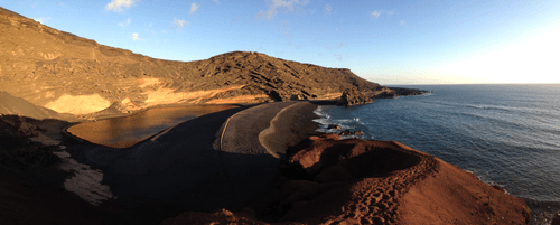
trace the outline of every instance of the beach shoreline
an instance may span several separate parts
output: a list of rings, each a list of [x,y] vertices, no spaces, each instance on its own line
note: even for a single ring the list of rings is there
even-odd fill
[[[192,120],[186,121],[139,143],[128,149],[113,149],[91,143],[72,136],[63,135],[60,145],[71,154],[71,158],[92,168],[103,172],[103,184],[109,186],[114,196],[119,198],[104,200],[97,206],[83,206],[96,208],[88,215],[119,221],[119,223],[151,223],[177,217],[186,211],[202,213],[206,216],[218,209],[227,209],[251,219],[255,214],[243,214],[251,203],[264,193],[277,178],[279,166],[285,162],[287,149],[295,146],[307,138],[321,135],[316,132],[319,125],[315,120],[321,117],[314,112],[320,104],[303,101],[294,101],[243,106],[228,110],[204,115]],[[272,152],[277,153],[279,157],[273,157],[269,146],[286,146],[279,150],[273,148]],[[150,215],[135,215],[138,211],[154,212]],[[190,203],[170,200],[174,198],[179,199],[189,199]],[[186,153],[183,149],[199,149],[200,151]],[[143,186],[146,190],[135,189],[135,185]],[[198,185],[185,185],[185,181],[190,181]],[[191,195],[195,193],[206,193],[199,197]],[[244,140],[245,147],[240,147],[240,139]],[[201,171],[212,178],[200,176]],[[153,194],[155,190],[164,194]],[[52,214],[63,216],[60,212]],[[76,196],[68,192],[68,196]],[[201,201],[207,203],[200,206]]]

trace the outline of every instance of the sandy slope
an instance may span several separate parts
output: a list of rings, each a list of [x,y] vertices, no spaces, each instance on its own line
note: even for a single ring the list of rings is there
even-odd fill
[[[36,119],[40,120],[45,119],[57,119],[71,121],[77,121],[77,119],[72,115],[62,113],[58,113],[45,107],[36,105],[31,103],[27,101],[22,98],[14,96],[4,91],[0,91],[0,114],[8,115],[6,114],[24,115]]]

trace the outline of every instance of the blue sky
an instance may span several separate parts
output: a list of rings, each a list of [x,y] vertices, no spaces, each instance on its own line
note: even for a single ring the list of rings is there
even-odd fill
[[[133,50],[133,52],[157,58],[187,61],[203,59],[235,50],[255,51],[275,57],[328,67],[350,68],[354,73],[371,81],[387,85],[397,84],[502,83],[560,83],[560,0],[530,1],[506,0],[483,1],[479,0],[461,1],[388,1],[371,0],[355,1],[292,0],[257,0],[247,1],[213,0],[180,1],[170,0],[106,0],[74,1],[0,0],[0,6],[19,13],[26,17],[40,21],[45,25],[83,37],[96,40],[100,44]]]

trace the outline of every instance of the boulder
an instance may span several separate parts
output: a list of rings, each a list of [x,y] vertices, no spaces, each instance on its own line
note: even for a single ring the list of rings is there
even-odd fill
[[[341,132],[340,131],[339,135],[344,135],[345,136],[352,135],[352,132],[348,131],[350,130],[346,130]]]
[[[329,124],[327,128],[328,129],[334,129],[338,130],[342,128],[341,127],[339,124]]]
[[[346,105],[350,106],[351,105],[361,104],[372,103],[374,99],[372,99],[367,96],[362,92],[357,90],[358,89],[354,87],[354,88],[345,90],[340,98],[337,103],[339,105]]]

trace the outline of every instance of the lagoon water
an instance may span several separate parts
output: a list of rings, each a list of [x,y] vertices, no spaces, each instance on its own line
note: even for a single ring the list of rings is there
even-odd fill
[[[431,154],[463,169],[471,171],[486,183],[503,186],[511,195],[539,200],[560,201],[560,84],[548,84],[544,85],[532,84],[505,84],[503,85],[407,85],[403,86],[424,90],[435,91],[435,93],[417,96],[405,96],[398,99],[378,99],[372,104],[352,106],[320,106],[316,112],[324,118],[316,120],[321,124],[319,131],[336,132],[326,129],[327,124],[336,123],[343,125],[343,129],[365,131],[359,138],[382,140],[393,140],[401,142],[408,146]]]
[[[176,124],[196,118],[198,116],[210,113],[231,109],[237,107],[233,105],[188,105],[184,106],[173,106],[157,107],[129,116],[108,119],[91,122],[80,123],[69,128],[67,131],[82,139],[86,140],[109,147],[116,148],[126,148],[146,139],[155,134],[171,127]]]

